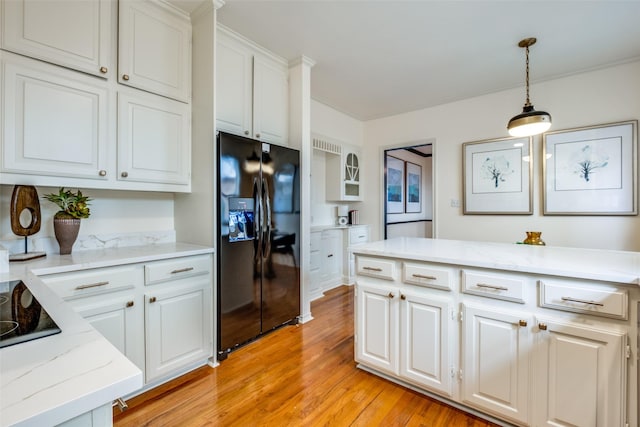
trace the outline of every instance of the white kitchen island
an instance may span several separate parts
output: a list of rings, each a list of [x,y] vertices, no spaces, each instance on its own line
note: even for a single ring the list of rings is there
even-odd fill
[[[469,411],[505,424],[541,426],[638,426],[638,310],[640,298],[640,253],[630,252],[413,238],[399,238],[351,247],[356,257],[355,357],[360,367]]]
[[[46,278],[70,274],[109,274],[109,269],[148,266],[150,275],[156,273],[157,266],[172,268],[174,261],[205,259],[209,264],[213,248],[177,243],[166,243],[118,248],[77,251],[70,255],[62,256],[51,254],[44,258],[21,263],[13,263],[7,268],[0,265],[0,281],[21,279],[63,332],[58,334],[6,347],[0,349],[0,426],[52,426],[71,421],[72,426],[110,426],[112,422],[112,401],[142,390],[145,383],[145,373],[139,368],[73,308],[80,299],[68,301],[59,296],[61,286],[45,284]],[[109,301],[111,295],[104,292],[85,298]],[[208,347],[205,355],[195,354],[202,365],[214,351]],[[150,288],[155,293],[158,286],[165,287],[172,282],[164,281],[164,285],[146,286],[142,282],[138,289]],[[206,329],[206,345],[211,346],[212,339]],[[210,289],[210,281],[204,273],[198,272],[200,278],[205,278]],[[179,367],[169,371],[169,375],[181,372]],[[206,323],[210,324],[211,313],[206,313]],[[93,292],[94,287],[75,292]],[[158,293],[158,301],[165,294]],[[144,336],[140,345],[144,347]]]

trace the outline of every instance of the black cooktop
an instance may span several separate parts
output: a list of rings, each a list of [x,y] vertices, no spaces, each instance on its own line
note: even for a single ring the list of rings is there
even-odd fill
[[[62,332],[59,328],[21,280],[0,282],[0,348],[51,335]]]

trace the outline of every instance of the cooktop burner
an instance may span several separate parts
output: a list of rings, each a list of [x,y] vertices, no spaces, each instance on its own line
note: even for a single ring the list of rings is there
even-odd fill
[[[13,280],[15,281],[0,282],[0,348],[62,332],[21,280]]]

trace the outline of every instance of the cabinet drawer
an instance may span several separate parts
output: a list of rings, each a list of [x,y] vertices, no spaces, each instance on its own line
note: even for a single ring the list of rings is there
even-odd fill
[[[491,298],[512,301],[520,303],[524,303],[524,293],[525,279],[513,276],[502,275],[498,273],[486,273],[482,272],[462,271],[462,288],[464,293],[476,295]]]
[[[117,291],[127,289],[133,289],[137,283],[142,283],[142,271],[140,267],[132,266],[124,266],[126,267],[104,268],[82,271],[41,276],[40,279],[62,298],[68,300]]]
[[[212,262],[210,256],[205,255],[201,256],[186,257],[164,261],[160,261],[152,263],[146,264],[144,268],[145,274],[145,285],[151,285],[164,282],[171,280],[175,280],[198,275],[208,274],[212,269]]]
[[[368,231],[366,227],[358,227],[349,229],[349,241],[351,245],[355,244],[364,243],[368,242]]]
[[[576,283],[552,283],[541,280],[539,281],[540,297],[540,305],[544,307],[567,311],[624,319],[628,319],[628,292],[610,285],[592,286]]]
[[[404,262],[403,265],[403,282],[409,284],[433,288],[448,290],[452,290],[452,276],[450,271],[442,268],[436,268],[430,265]]]
[[[379,259],[364,257],[357,257],[356,261],[357,267],[357,274],[369,276],[389,280],[395,280],[395,263],[394,261]]]

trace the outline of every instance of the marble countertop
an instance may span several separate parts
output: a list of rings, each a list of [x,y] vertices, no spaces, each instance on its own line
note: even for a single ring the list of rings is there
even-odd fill
[[[208,253],[213,253],[213,248],[177,243],[78,251],[70,255],[49,255],[45,258],[19,263],[11,263],[8,270],[0,268],[0,281],[22,279],[37,299],[62,330],[60,334],[53,335],[0,349],[0,426],[32,426],[55,425],[133,392],[143,386],[142,372],[40,280],[38,275],[73,271]]]
[[[402,237],[398,238],[362,244],[350,248],[355,255],[387,256],[412,260],[433,262],[538,274],[551,275],[614,282],[640,286],[640,253],[636,252],[558,247],[500,243],[463,241],[436,239]]]

